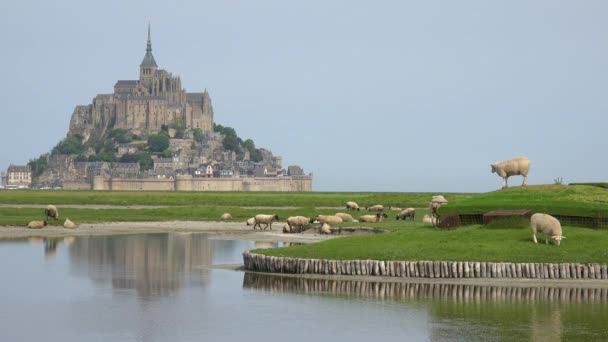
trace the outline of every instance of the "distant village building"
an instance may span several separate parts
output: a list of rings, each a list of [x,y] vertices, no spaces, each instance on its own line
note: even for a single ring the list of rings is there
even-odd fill
[[[32,182],[32,176],[31,167],[28,165],[23,166],[15,165],[10,165],[7,171],[7,181],[6,186],[14,186],[22,188],[30,187]]]
[[[138,152],[138,148],[137,145],[133,144],[119,144],[117,150],[117,156],[120,157],[127,154],[134,154]]]
[[[170,168],[172,169],[174,164],[172,158],[160,158],[156,160],[154,160],[154,169],[162,168],[166,168],[166,169]]]
[[[288,165],[287,175],[290,176],[303,176],[304,174],[303,170],[300,166],[294,165],[290,165],[289,167]]]
[[[264,167],[259,167],[255,169],[255,177],[276,177],[277,175],[277,171],[270,166],[262,166]]]
[[[139,163],[113,163],[111,173],[112,177],[121,178],[139,178],[140,174],[140,167]]]

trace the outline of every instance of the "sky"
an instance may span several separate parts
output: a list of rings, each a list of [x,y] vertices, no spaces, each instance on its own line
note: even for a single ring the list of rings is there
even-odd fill
[[[235,128],[239,136],[282,156],[284,166],[295,164],[314,174],[313,191],[481,192],[497,190],[502,180],[490,170],[490,163],[525,155],[532,161],[528,184],[551,184],[560,176],[564,182],[608,181],[607,132],[608,95],[608,1],[513,0],[497,1],[279,1],[58,1],[5,0],[0,3],[0,169],[5,171],[9,164],[22,164],[49,151],[66,135],[74,106],[90,104],[97,93],[111,93],[116,80],[139,79],[139,66],[146,49],[147,21],[151,21],[153,54],[159,67],[179,76],[188,92],[209,91],[213,102],[216,123]],[[521,185],[522,177],[511,177],[510,185]]]

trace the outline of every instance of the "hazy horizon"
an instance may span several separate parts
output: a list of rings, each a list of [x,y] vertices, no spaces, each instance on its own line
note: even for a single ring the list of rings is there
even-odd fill
[[[284,167],[295,164],[314,174],[313,191],[478,192],[499,189],[502,180],[490,171],[490,163],[523,155],[532,160],[528,184],[551,184],[557,176],[568,182],[607,181],[608,160],[600,155],[608,144],[603,140],[607,122],[608,51],[606,42],[608,1],[436,1],[422,2],[383,1],[373,4],[361,1],[304,2],[258,1],[157,3],[150,1],[87,3],[75,1],[36,2],[27,0],[0,4],[0,39],[3,43],[1,97],[3,103],[0,166],[2,172],[11,164],[23,164],[49,151],[66,135],[74,106],[89,104],[97,94],[111,93],[116,80],[139,79],[139,65],[146,49],[147,19],[151,20],[153,53],[159,67],[179,76],[188,92],[208,90],[212,98],[216,123],[235,128],[239,136],[282,156]],[[521,185],[522,177],[511,177],[510,186]]]

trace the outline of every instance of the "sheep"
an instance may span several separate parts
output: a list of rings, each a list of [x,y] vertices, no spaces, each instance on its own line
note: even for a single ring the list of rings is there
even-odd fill
[[[382,212],[384,210],[384,206],[382,205],[375,205],[367,207],[366,206],[366,210],[369,211]]]
[[[341,218],[343,222],[352,222],[354,221],[352,215],[345,213],[337,213],[334,215]]]
[[[253,217],[251,218],[250,218],[246,220],[246,224],[247,226],[252,225],[256,224],[255,223],[255,218]]]
[[[283,233],[289,233],[291,232],[291,228],[288,223],[285,223],[283,226]]]
[[[393,207],[389,205],[389,208],[388,209],[392,211],[395,211],[400,212],[404,209],[397,207]]]
[[[432,224],[436,224],[436,218],[429,215],[424,215],[422,221],[423,223]]]
[[[539,232],[543,233],[545,236],[545,241],[547,245],[548,243],[549,237],[554,240],[556,245],[559,246],[561,240],[565,238],[565,236],[562,236],[562,231],[560,222],[555,218],[547,214],[537,213],[532,215],[530,221],[530,226],[533,238],[534,243],[537,243],[536,233]]]
[[[45,221],[32,221],[28,223],[27,227],[31,229],[40,229],[46,226],[47,224],[47,222]]]
[[[76,224],[68,218],[67,217],[63,225],[65,227],[63,228],[68,228],[73,229],[77,227],[77,224]]]
[[[386,218],[389,216],[383,213],[378,213],[375,215],[364,215],[360,217],[359,218],[359,222],[369,222],[367,223],[376,222],[382,222],[384,218]]]
[[[263,229],[270,227],[271,231],[272,229],[272,224],[275,220],[279,220],[279,216],[275,214],[273,215],[269,215],[259,214],[255,216],[255,223],[253,229],[256,229],[256,225],[260,227],[260,231],[262,229],[261,224],[265,224],[266,225]]]
[[[45,210],[45,220],[48,221],[49,217],[55,219],[53,220],[58,220],[59,218],[59,213],[57,207],[53,205],[48,205],[46,209]]]
[[[300,216],[292,216],[287,218],[287,224],[289,225],[290,229],[297,227],[298,227],[300,232],[304,230],[304,226],[309,223],[310,219],[308,217]]]
[[[224,213],[221,217],[221,219],[225,221],[230,220],[232,220],[233,219],[231,214],[229,213]]]
[[[346,210],[353,210],[360,211],[360,209],[357,203],[352,201],[348,201],[346,204]]]
[[[323,234],[330,234],[332,233],[330,225],[326,223],[324,223],[320,229],[320,233]]]
[[[407,208],[403,210],[398,214],[396,215],[396,219],[398,220],[400,219],[405,220],[408,218],[409,218],[413,221],[414,221],[416,212],[415,208]]]
[[[526,186],[527,178],[530,166],[530,160],[525,157],[518,157],[513,159],[505,161],[501,161],[496,163],[491,164],[491,173],[497,173],[503,180],[503,188],[508,188],[508,177],[516,175],[520,175],[524,176],[522,186]]]
[[[334,224],[341,223],[344,221],[339,216],[333,215],[317,215],[316,219],[311,219],[310,223],[318,222],[324,224],[322,223]]]

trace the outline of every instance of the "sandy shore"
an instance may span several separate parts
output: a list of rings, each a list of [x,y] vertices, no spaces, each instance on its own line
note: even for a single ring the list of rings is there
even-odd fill
[[[175,232],[186,233],[208,233],[219,239],[228,239],[282,242],[314,242],[339,237],[338,235],[329,236],[310,231],[298,234],[284,234],[281,230],[282,225],[278,224],[273,226],[273,230],[253,230],[251,226],[247,226],[242,222],[215,222],[193,221],[170,221],[168,222],[117,222],[81,224],[75,229],[67,229],[57,225],[49,225],[42,229],[29,229],[23,226],[0,226],[0,239],[15,239],[31,237],[58,237],[88,235],[107,235]]]

